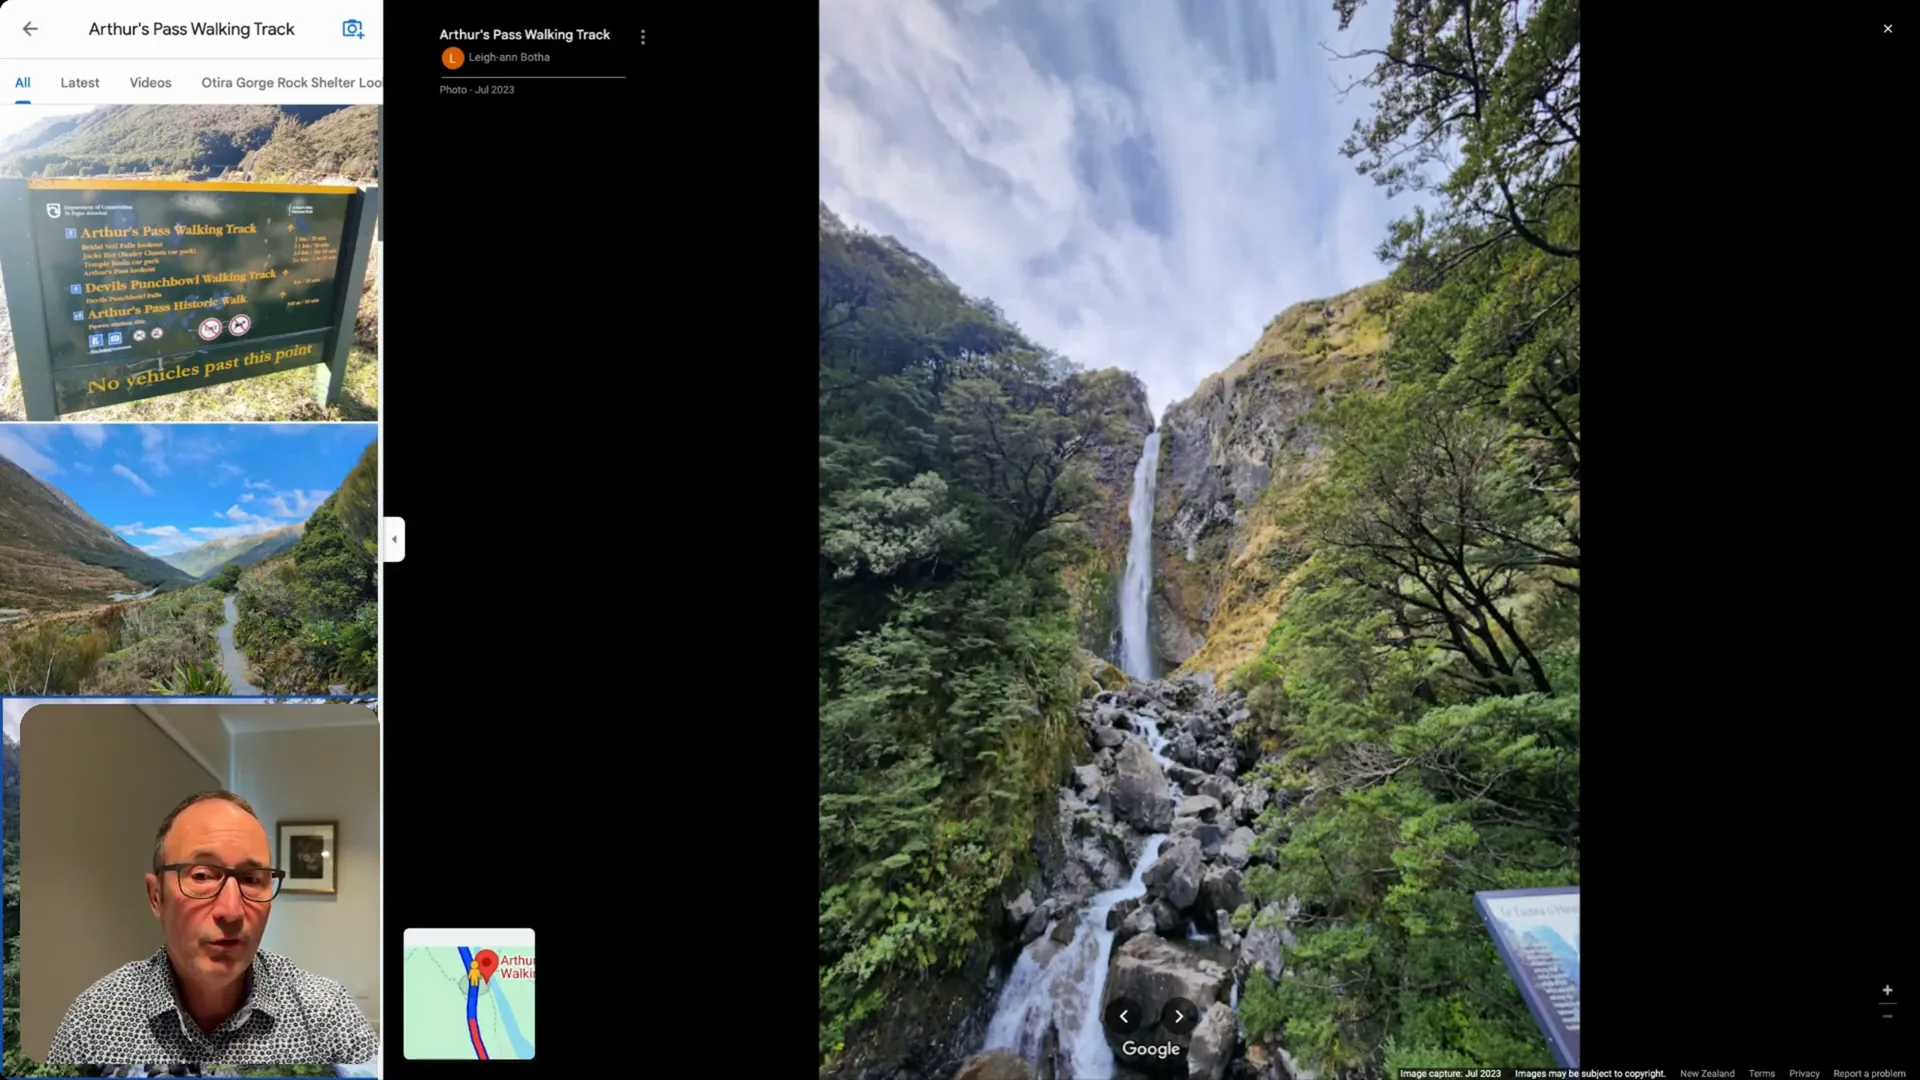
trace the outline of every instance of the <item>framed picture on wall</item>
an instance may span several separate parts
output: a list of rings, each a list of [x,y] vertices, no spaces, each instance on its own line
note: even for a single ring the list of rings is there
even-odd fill
[[[281,893],[337,894],[335,846],[337,826],[336,822],[313,822],[293,823],[283,822],[278,824],[279,867],[287,872]]]

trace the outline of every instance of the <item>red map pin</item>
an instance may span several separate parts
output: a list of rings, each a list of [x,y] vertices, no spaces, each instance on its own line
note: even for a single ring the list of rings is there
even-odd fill
[[[483,981],[490,981],[490,977],[498,967],[499,959],[496,953],[492,950],[482,949],[474,957]]]

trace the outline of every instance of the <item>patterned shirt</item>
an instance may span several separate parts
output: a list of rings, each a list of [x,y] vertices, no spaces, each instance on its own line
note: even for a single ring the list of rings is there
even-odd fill
[[[171,966],[164,948],[147,959],[121,967],[83,992],[68,1010],[53,1039],[46,1063],[60,1065],[213,1065],[357,1064],[373,1059],[379,1041],[369,1021],[341,983],[302,971],[283,955],[258,950],[248,976],[248,994],[240,1009],[209,1034],[203,1032],[178,1001]]]

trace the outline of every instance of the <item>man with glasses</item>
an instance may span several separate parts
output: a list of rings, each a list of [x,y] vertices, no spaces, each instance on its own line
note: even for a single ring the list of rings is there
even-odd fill
[[[151,869],[145,876],[146,899],[164,932],[165,946],[149,958],[121,967],[83,992],[67,1012],[52,1041],[47,1065],[315,1065],[364,1063],[375,1057],[379,1042],[365,1015],[340,983],[304,972],[283,956],[258,948],[286,870],[271,866],[272,851],[264,828],[247,802],[231,792],[213,791],[190,796],[165,817],[156,836]]]

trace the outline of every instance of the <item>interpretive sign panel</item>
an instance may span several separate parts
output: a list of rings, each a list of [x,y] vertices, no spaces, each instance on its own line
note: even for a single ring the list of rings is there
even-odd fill
[[[211,182],[31,180],[10,182],[7,203],[25,202],[27,233],[0,245],[9,305],[14,312],[30,419],[53,419],[35,412],[63,414],[343,359],[359,297],[367,245],[361,236],[368,194],[352,186],[283,186]],[[19,324],[25,293],[33,293],[45,325],[42,351]],[[0,205],[0,213],[17,223],[21,206]]]
[[[1562,1068],[1579,1068],[1580,1014],[1579,887],[1476,892],[1475,906],[1486,923],[1507,966]]]

